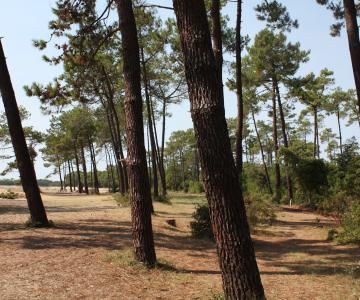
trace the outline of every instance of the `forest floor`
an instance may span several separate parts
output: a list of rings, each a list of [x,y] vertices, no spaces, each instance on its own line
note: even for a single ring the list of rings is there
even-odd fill
[[[50,229],[26,229],[24,224],[28,217],[25,199],[9,200],[0,199],[0,299],[172,299],[221,299],[221,279],[214,244],[210,242],[191,238],[189,224],[195,205],[203,199],[197,195],[172,194],[172,205],[155,203],[156,214],[153,218],[157,256],[166,266],[149,271],[131,262],[126,255],[131,247],[130,208],[119,208],[110,195],[88,196],[57,194],[53,191],[42,195],[50,218],[56,226]],[[340,246],[326,240],[328,229],[337,226],[334,220],[294,207],[284,207],[279,208],[276,221],[272,226],[259,228],[253,236],[260,270],[266,294],[268,299],[360,299],[360,248],[356,246]],[[165,222],[169,219],[175,219],[177,227],[172,227]]]

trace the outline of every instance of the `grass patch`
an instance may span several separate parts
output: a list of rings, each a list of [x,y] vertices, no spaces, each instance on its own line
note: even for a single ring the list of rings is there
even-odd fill
[[[121,195],[123,194],[120,193],[116,193],[112,195],[113,198],[119,207],[129,207],[130,205],[130,198],[128,194]]]
[[[130,249],[124,249],[126,250],[112,251],[106,254],[105,255],[103,260],[106,262],[112,263],[122,267],[123,268],[129,268],[134,269],[138,271],[150,271],[150,272],[154,270],[168,272],[177,273],[181,272],[164,259],[158,258],[155,267],[150,269],[145,265],[137,260],[136,259],[132,250]]]

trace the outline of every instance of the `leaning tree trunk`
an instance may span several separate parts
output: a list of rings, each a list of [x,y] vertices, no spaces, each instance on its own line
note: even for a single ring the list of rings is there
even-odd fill
[[[155,140],[156,149],[155,153],[156,155],[157,165],[160,177],[161,184],[162,190],[162,195],[165,196],[166,196],[167,192],[166,183],[166,178],[164,164],[160,157],[160,151],[159,147],[157,131],[156,126],[154,110],[151,98],[150,99],[150,105],[153,123],[153,127]]]
[[[272,106],[273,112],[272,110],[273,118],[273,141],[274,145],[275,163],[275,200],[280,203],[281,193],[281,175],[280,171],[279,154],[278,134],[277,121],[276,94],[276,90],[274,82],[273,81],[272,96]]]
[[[24,192],[25,193],[30,213],[30,220],[33,225],[40,226],[49,226],[49,224],[44,206],[42,200],[36,177],[35,170],[31,160],[21,122],[19,111],[17,104],[15,95],[6,63],[6,60],[0,38],[0,89],[6,115],[12,143],[15,153],[17,163]]]
[[[131,0],[116,0],[118,10],[122,41],[123,67],[125,90],[125,99],[124,103],[125,117],[125,126],[127,142],[127,152],[128,156],[127,160],[129,187],[131,203],[132,227],[133,242],[136,258],[148,266],[153,267],[156,262],[156,257],[153,236],[151,216],[151,196],[149,179],[146,162],[146,153],[144,141],[141,87],[141,78],[139,48],[135,19]]]
[[[283,137],[284,147],[288,149],[289,147],[288,136],[286,130],[286,123],[282,104],[280,92],[278,83],[277,78],[274,78],[277,97],[279,109],[281,124],[282,133]],[[290,202],[293,198],[293,190],[292,181],[289,170],[289,166],[287,162],[285,162],[285,172],[287,187],[287,191],[288,199]]]
[[[359,28],[357,20],[358,15],[354,0],[343,0],[344,4],[345,18],[347,32],[350,51],[355,82],[357,94],[358,102],[358,110],[360,115],[360,47]]]
[[[225,295],[226,299],[264,299],[264,293],[255,257],[255,253],[250,235],[240,183],[232,154],[225,116],[223,94],[221,90],[217,73],[215,60],[211,45],[211,41],[204,2],[200,0],[174,0],[173,3],[178,25],[185,62],[185,73],[187,81],[191,106],[191,113],[198,147],[204,185],[209,205],[211,220],[219,257]]]
[[[243,138],[244,116],[244,109],[242,87],[242,68],[241,45],[241,30],[242,8],[242,0],[238,0],[237,5],[236,33],[236,83],[237,105],[237,117],[236,140],[236,164],[238,172],[240,178],[242,178],[243,162]]]
[[[260,136],[257,126],[255,116],[253,109],[251,109],[251,113],[253,121],[254,128],[255,130],[259,145],[262,159],[264,169],[266,177],[268,188],[270,194],[273,194],[270,178],[267,165],[266,162],[264,153],[263,146]]]

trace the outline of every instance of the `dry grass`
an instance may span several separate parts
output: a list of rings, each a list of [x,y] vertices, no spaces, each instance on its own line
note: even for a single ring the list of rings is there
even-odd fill
[[[43,198],[48,211],[49,218],[55,222],[56,227],[49,229],[26,229],[24,224],[28,217],[25,199],[0,200],[0,299],[221,299],[221,279],[214,246],[211,242],[194,240],[190,236],[189,224],[195,204],[202,200],[200,196],[179,194],[173,195],[172,205],[155,203],[156,214],[153,218],[157,255],[162,263],[159,267],[149,271],[135,263],[129,251],[131,247],[131,233],[129,208],[118,208],[111,196],[104,195],[98,196],[61,195],[45,191]],[[258,260],[264,285],[268,299],[360,299],[360,281],[357,274],[360,261],[360,251],[358,247],[338,246],[326,241],[328,228],[335,224],[332,220],[298,209],[284,207],[278,214],[278,221],[271,227],[259,228],[254,236]],[[177,228],[173,228],[165,223],[167,219],[176,219]]]

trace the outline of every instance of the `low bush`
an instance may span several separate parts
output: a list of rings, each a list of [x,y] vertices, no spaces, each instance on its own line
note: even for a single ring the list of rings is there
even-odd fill
[[[274,205],[272,204],[271,197],[267,195],[255,194],[245,196],[245,202],[247,214],[248,221],[251,228],[253,228],[258,225],[263,224],[272,225],[276,218],[275,209]]]
[[[162,195],[159,195],[155,197],[154,195],[153,200],[161,203],[167,204],[171,204],[170,198],[169,197],[165,195],[166,196]]]
[[[202,203],[204,204],[198,204],[195,211],[192,216],[194,220],[190,224],[191,232],[193,237],[198,238],[203,238],[207,239],[214,240],[213,232],[212,230],[210,217],[209,208],[207,203]]]
[[[188,193],[202,193],[204,192],[204,188],[202,183],[198,181],[189,181],[188,186]]]
[[[8,191],[0,193],[0,198],[3,199],[16,199],[18,196],[18,194],[13,192],[9,190]]]
[[[343,230],[344,231],[339,234],[338,241],[341,243],[360,243],[360,204],[358,201],[354,201],[349,208],[344,214],[342,220],[342,224]]]
[[[276,218],[275,210],[274,206],[271,202],[271,198],[269,196],[265,196],[258,194],[251,195],[247,195],[245,198],[245,202],[248,220],[250,227],[253,228],[258,225],[263,224],[272,225]],[[193,237],[198,238],[203,238],[207,239],[214,240],[211,224],[209,209],[207,202],[197,205],[196,209],[192,216],[193,220],[190,224],[191,232]]]
[[[119,207],[126,207],[130,206],[130,199],[128,194],[121,195],[123,194],[120,193],[116,193],[112,195],[114,199]]]
[[[325,214],[331,214],[339,218],[344,214],[351,204],[352,200],[353,201],[352,197],[351,197],[347,195],[343,192],[340,192],[330,197],[325,199],[320,203],[319,208],[320,211]]]

